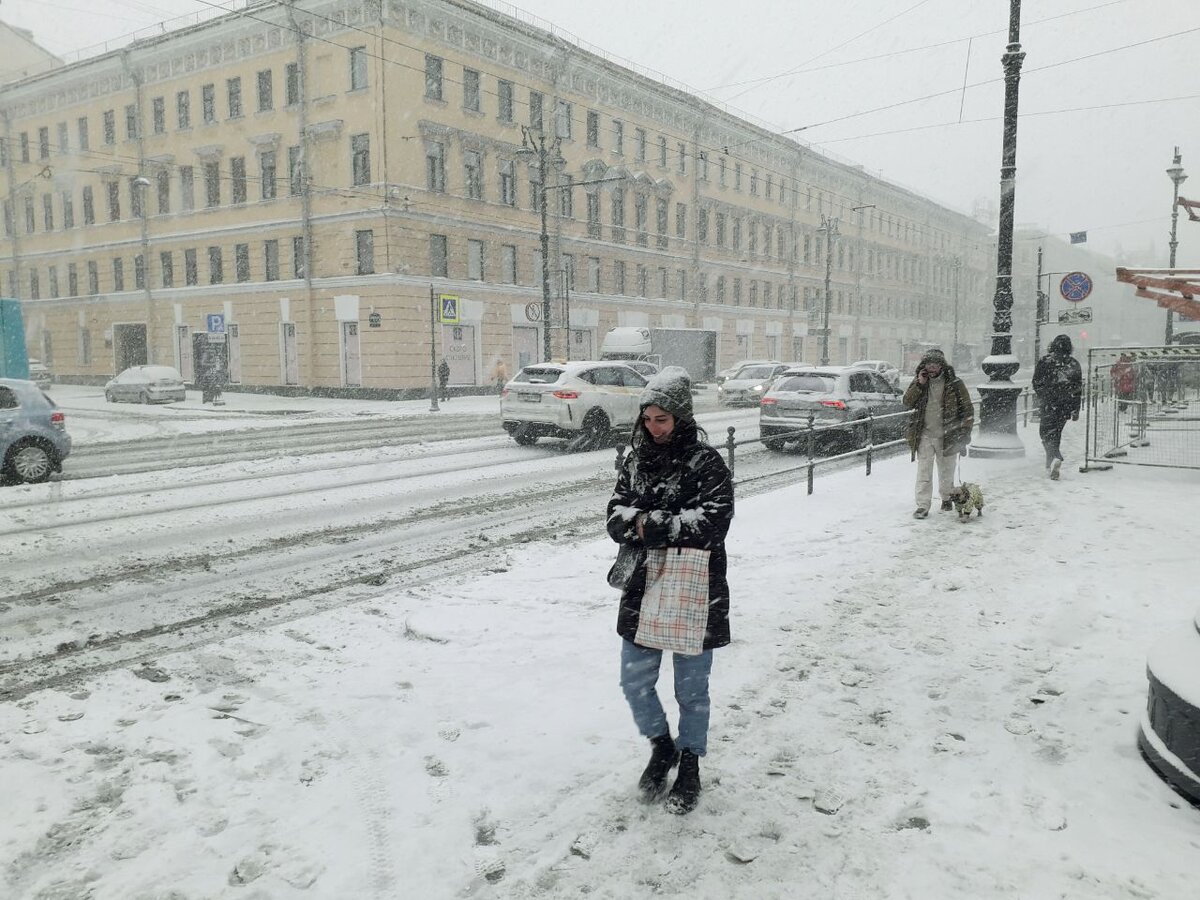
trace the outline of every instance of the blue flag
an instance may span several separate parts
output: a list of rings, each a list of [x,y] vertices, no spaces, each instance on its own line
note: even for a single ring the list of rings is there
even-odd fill
[[[1082,231],[1078,232],[1074,232],[1070,233],[1070,244],[1076,244],[1087,242],[1087,231]]]

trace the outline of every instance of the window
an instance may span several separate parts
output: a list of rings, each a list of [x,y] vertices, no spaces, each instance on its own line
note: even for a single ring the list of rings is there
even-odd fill
[[[624,261],[619,260],[614,262],[614,292],[619,295],[626,295],[626,265]]]
[[[139,134],[139,127],[137,109],[136,104],[127,104],[125,108],[126,135],[128,140],[133,140],[137,138]]]
[[[22,132],[20,136],[20,144],[21,162],[30,162],[30,149],[28,133]]]
[[[90,225],[95,223],[93,189],[90,185],[83,187],[82,193],[83,203],[83,219],[85,225]]]
[[[715,243],[718,248],[725,248],[727,231],[726,226],[727,217],[725,213],[718,212],[715,216]]]
[[[446,189],[444,158],[444,145],[438,142],[429,142],[426,147],[427,190],[435,192],[444,193]]]
[[[758,228],[756,222],[751,221],[748,224],[749,239],[748,244],[748,251],[751,258],[757,254],[758,248]]]
[[[366,46],[360,46],[349,49],[350,79],[350,90],[360,90],[368,87],[368,55]]]
[[[30,281],[30,298],[34,300],[40,299],[40,279],[38,269],[31,269],[29,277]]]
[[[574,176],[570,175],[561,175],[559,189],[557,192],[559,196],[559,215],[565,218],[573,218],[573,192]]]
[[[656,242],[657,249],[667,249],[668,245],[669,211],[669,206],[667,198],[656,198],[656,229],[657,233]]]
[[[620,120],[613,120],[612,124],[613,128],[614,144],[613,151],[618,155],[623,155],[624,122]]]
[[[500,192],[500,202],[511,207],[516,206],[515,172],[513,160],[501,160],[499,164]]]
[[[677,166],[679,174],[686,174],[686,166],[687,150],[685,142],[679,142],[677,145],[677,151],[678,159]]]
[[[6,236],[11,236],[13,232],[13,209],[10,200],[3,200],[3,210],[4,228]]]
[[[277,173],[276,152],[273,150],[261,152],[260,160],[261,200],[274,200],[277,196]]]
[[[108,213],[109,221],[118,221],[120,217],[119,183],[115,181],[111,181],[106,183],[108,205]]]
[[[186,130],[190,128],[190,91],[179,91],[176,96],[177,129],[182,130]]]
[[[298,63],[288,63],[285,67],[285,101],[287,106],[292,106],[299,103],[301,99],[300,82],[300,72]]]
[[[164,134],[166,131],[165,108],[165,98],[161,97],[155,97],[152,101],[152,125],[154,134]]]
[[[513,123],[513,109],[514,87],[512,82],[505,80],[498,80],[498,120],[504,123]]]
[[[648,204],[648,199],[646,195],[640,193],[635,195],[635,220],[636,242],[642,246],[646,246],[647,242]]]
[[[187,286],[194,286],[198,284],[198,274],[197,253],[195,249],[187,249],[184,251],[185,263],[185,282]]]
[[[68,263],[68,296],[78,296],[79,292],[78,274],[77,265],[74,263]]]
[[[181,193],[181,209],[184,211],[191,211],[194,207],[194,171],[192,166],[181,166],[179,170],[180,175]]]
[[[708,165],[708,160],[707,153],[702,151],[699,155],[699,175],[700,179],[707,182],[709,180]]]
[[[269,282],[280,280],[280,270],[279,241],[275,239],[264,241],[264,256],[265,280]]]
[[[586,139],[588,147],[599,148],[599,113],[594,111],[588,111],[586,122]]]
[[[596,293],[600,292],[600,259],[597,257],[588,257],[588,279],[586,289],[592,293]]]
[[[212,124],[216,122],[215,98],[215,85],[211,84],[202,85],[202,109],[203,119],[206,124]]]
[[[53,201],[53,195],[48,193],[43,195],[43,208],[44,230],[48,232],[53,230],[54,226]]]
[[[208,251],[209,270],[210,278],[210,284],[219,284],[223,282],[223,266],[222,251],[220,247],[216,246],[209,246]]]
[[[668,164],[667,141],[666,137],[661,136],[658,138],[659,158],[659,167],[666,168]]]
[[[680,238],[686,238],[687,205],[683,203],[676,203],[676,236]]]
[[[244,243],[235,244],[235,277],[237,282],[248,282],[250,279],[250,266],[249,245]]]
[[[301,146],[290,146],[288,149],[288,170],[289,192],[291,196],[298,196],[302,189]]]
[[[273,110],[273,73],[271,69],[258,71],[256,75],[257,101],[257,112],[263,112]]]
[[[468,240],[468,278],[472,280],[484,281],[484,242],[477,240]]]
[[[765,181],[765,198],[769,200],[773,199],[773,175],[767,174]]]
[[[482,158],[480,152],[475,150],[464,150],[464,167],[465,189],[466,196],[471,199],[481,200],[483,196],[483,185]]]
[[[145,214],[144,202],[145,196],[145,188],[140,178],[137,177],[130,179],[129,187],[131,215],[135,218],[142,218]]]
[[[635,128],[636,160],[639,162],[645,162],[647,158],[647,134],[644,128]]]
[[[722,156],[719,160],[719,186],[723,188],[727,186],[727,166],[726,157]]]
[[[438,57],[426,54],[425,59],[425,98],[438,101],[443,100],[443,60]]]
[[[88,119],[85,117],[79,117],[77,120],[77,130],[79,149],[85,151],[90,149],[88,126]]]
[[[61,200],[63,208],[63,228],[68,229],[73,228],[75,224],[73,199],[72,195],[68,190],[61,193]]]
[[[759,192],[758,186],[759,182],[759,179],[757,170],[752,170],[750,177],[750,194],[757,196]]]
[[[470,111],[481,112],[480,74],[477,70],[463,68],[463,107]]]
[[[104,144],[113,146],[116,142],[115,110],[107,110],[102,115],[103,122]]]
[[[447,235],[430,234],[430,258],[431,272],[432,276],[448,277],[448,256]]]
[[[749,283],[749,305],[755,308],[758,304],[758,284],[757,280],[751,279]]]
[[[61,155],[67,153],[69,149],[69,132],[67,122],[60,122],[57,126],[58,151]]]
[[[687,272],[683,269],[677,269],[678,300],[683,301],[687,299]]]
[[[242,204],[246,202],[247,196],[247,181],[245,157],[231,157],[230,162],[231,194],[231,204]]]
[[[204,163],[205,187],[206,207],[211,208],[219,206],[220,202],[220,168],[217,162]]]
[[[601,237],[600,208],[600,198],[598,192],[590,191],[586,194],[587,216],[587,233],[589,237]]]
[[[516,284],[518,279],[517,264],[517,254],[515,245],[503,245],[501,248],[502,272],[502,276],[505,283]]]
[[[146,275],[145,260],[143,255],[137,254],[134,259],[135,289],[145,289],[146,283]]]
[[[717,303],[722,304],[726,302],[726,277],[723,275],[719,275],[716,279],[716,295],[715,299]]]
[[[735,181],[734,188],[739,191],[742,189],[742,165],[738,162],[735,166]]]
[[[162,251],[160,255],[161,287],[166,288],[172,288],[174,284],[173,253],[169,251]]]
[[[49,128],[45,126],[38,128],[38,136],[39,160],[47,160],[50,156],[50,141]]]
[[[733,304],[736,306],[740,306],[742,301],[742,282],[741,278],[734,278],[733,283]]]
[[[625,208],[625,191],[619,189],[613,191],[611,202],[611,220],[613,228],[613,240],[619,242],[624,242]]]
[[[351,136],[352,168],[352,185],[356,186],[368,184],[371,180],[370,151],[370,135],[365,133]]]
[[[702,209],[698,211],[697,222],[697,241],[702,244],[706,244],[708,240],[708,210]]]
[[[540,92],[531,91],[529,97],[529,127],[535,130],[539,131],[543,130],[543,96]]]
[[[648,288],[648,283],[647,270],[646,265],[638,264],[636,268],[637,286],[637,296],[642,297],[647,296]]]
[[[571,139],[572,135],[572,104],[561,99],[556,101],[555,118],[555,132],[556,136],[565,140]]]
[[[226,80],[227,92],[227,96],[228,118],[232,119],[239,118],[243,115],[241,89],[241,77],[235,77]]]
[[[658,270],[658,296],[662,298],[666,298],[668,293],[668,286],[669,282],[667,269],[661,266]]]
[[[88,291],[90,295],[95,295],[99,293],[99,282],[98,263],[95,261],[89,261],[87,264],[88,282]]]
[[[57,299],[60,295],[59,286],[58,275],[56,266],[51,265],[48,269],[48,285],[51,298]],[[85,362],[91,362],[89,357]]]
[[[26,233],[33,233],[35,229],[35,220],[34,203],[32,197],[26,197],[24,201],[25,221],[25,229]]]
[[[305,278],[306,269],[305,254],[305,242],[303,236],[297,236],[292,239],[293,272],[295,278]]]

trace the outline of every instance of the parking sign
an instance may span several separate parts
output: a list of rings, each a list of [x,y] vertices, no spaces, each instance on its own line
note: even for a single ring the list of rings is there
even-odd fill
[[[223,313],[216,314],[207,314],[207,331],[211,333],[223,333],[226,331],[225,324],[225,318]]]

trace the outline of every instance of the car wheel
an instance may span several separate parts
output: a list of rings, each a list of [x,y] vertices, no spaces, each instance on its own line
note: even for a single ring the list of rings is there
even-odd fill
[[[110,391],[105,391],[105,398],[106,402],[115,402],[115,398]]]
[[[592,410],[585,416],[579,434],[568,443],[569,449],[574,452],[601,449],[611,436],[612,431],[610,423],[606,415],[601,410]]]
[[[536,443],[538,436],[531,428],[525,427],[516,428],[512,433],[512,437],[518,445],[525,446],[530,446]]]
[[[151,401],[148,392],[144,391],[139,394],[139,402],[145,404],[149,404]]]
[[[54,462],[50,452],[41,444],[35,441],[29,441],[16,444],[8,454],[7,467],[18,481],[29,484],[45,482],[54,468]]]
[[[768,439],[764,438],[762,442],[764,447],[769,451],[778,452],[783,452],[785,445],[785,441],[782,439],[774,438]]]

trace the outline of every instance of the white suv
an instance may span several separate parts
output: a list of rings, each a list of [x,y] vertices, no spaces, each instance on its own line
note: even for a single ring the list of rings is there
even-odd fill
[[[542,363],[525,366],[501,391],[501,409],[503,426],[518,444],[530,445],[543,436],[567,437],[572,450],[598,449],[612,438],[614,430],[632,428],[639,414],[639,398],[647,380],[623,362],[590,362]]]

